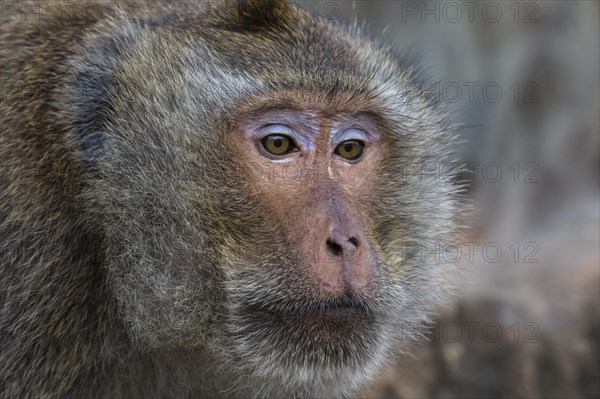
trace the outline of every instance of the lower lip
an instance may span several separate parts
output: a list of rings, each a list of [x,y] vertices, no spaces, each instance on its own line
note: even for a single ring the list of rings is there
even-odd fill
[[[284,322],[300,321],[306,323],[324,323],[331,322],[336,324],[341,322],[348,323],[357,322],[362,323],[375,321],[376,315],[361,307],[344,306],[338,307],[329,307],[322,309],[312,309],[304,311],[300,309],[286,310],[277,308],[269,309],[265,307],[252,304],[246,305],[247,313],[256,317],[267,317],[271,320],[275,319]]]

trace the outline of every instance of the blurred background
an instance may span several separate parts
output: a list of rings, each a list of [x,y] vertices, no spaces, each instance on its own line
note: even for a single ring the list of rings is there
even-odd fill
[[[600,258],[600,1],[335,1],[299,1],[300,6],[333,22],[367,24],[369,32],[421,59],[432,76],[422,84],[441,101],[447,103],[456,122],[463,125],[455,159],[466,164],[467,196],[474,203],[474,211],[464,219],[465,237],[456,236],[462,247],[444,255],[469,274],[457,297],[438,309],[433,329],[425,333],[430,341],[416,344],[410,355],[402,356],[365,395],[369,398],[460,398],[513,397],[600,398]]]

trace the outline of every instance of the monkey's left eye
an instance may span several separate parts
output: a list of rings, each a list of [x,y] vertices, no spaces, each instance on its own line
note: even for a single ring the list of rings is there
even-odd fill
[[[294,150],[295,146],[290,138],[286,136],[273,134],[268,136],[261,140],[263,146],[265,150],[269,153],[273,155],[279,156],[284,155]]]
[[[350,141],[345,141],[338,145],[335,151],[335,153],[346,159],[351,160],[355,160],[359,159],[362,155],[364,150],[364,144],[358,141],[352,140],[348,140]]]

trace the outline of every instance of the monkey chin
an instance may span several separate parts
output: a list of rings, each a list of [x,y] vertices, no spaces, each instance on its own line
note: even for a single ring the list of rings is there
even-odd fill
[[[233,357],[246,372],[256,378],[254,383],[261,388],[257,396],[287,397],[291,396],[312,397],[343,397],[354,393],[365,386],[388,359],[392,342],[384,315],[365,302],[355,300],[293,304],[269,304],[248,302],[238,306],[230,320],[229,336],[233,345]]]

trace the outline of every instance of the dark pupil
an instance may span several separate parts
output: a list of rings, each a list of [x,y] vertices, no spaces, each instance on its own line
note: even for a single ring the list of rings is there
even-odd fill
[[[278,148],[282,147],[283,143],[282,139],[276,139],[273,141],[273,145],[277,148]]]
[[[345,152],[352,152],[353,148],[353,144],[347,143],[349,144],[345,144],[344,147]]]

